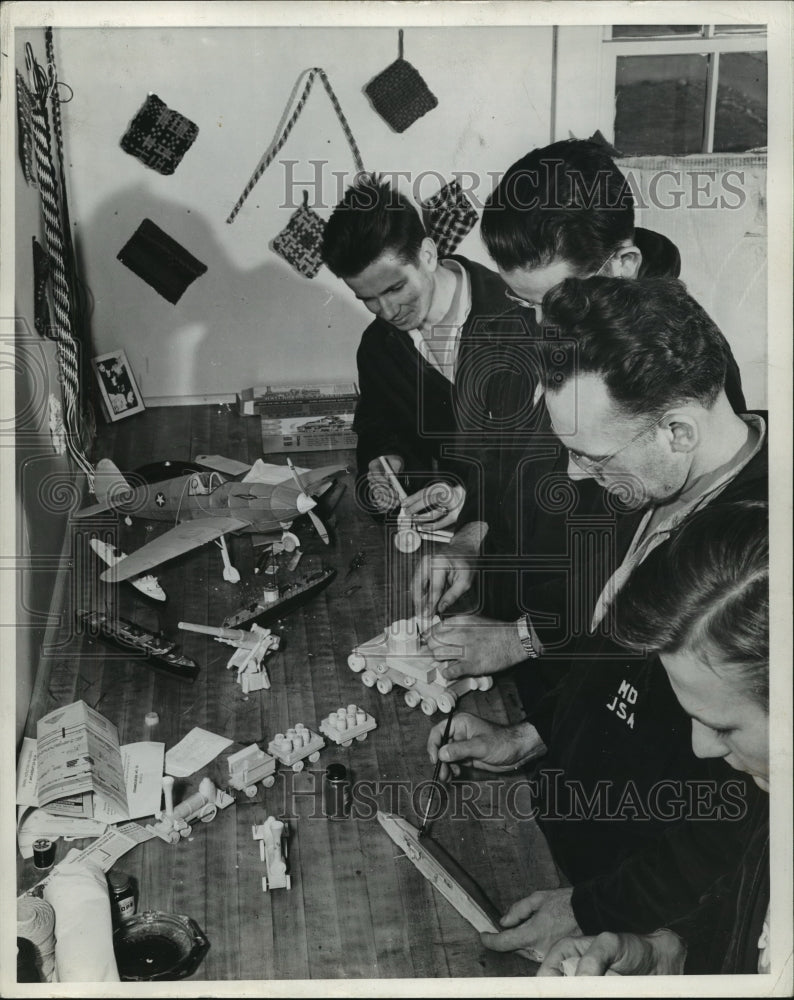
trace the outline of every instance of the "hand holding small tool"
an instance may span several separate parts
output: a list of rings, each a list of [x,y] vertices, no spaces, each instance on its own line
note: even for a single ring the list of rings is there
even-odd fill
[[[432,786],[428,798],[423,821],[418,834],[419,839],[425,834],[428,823],[428,818],[435,794],[435,789],[439,782],[439,778],[442,765],[440,758],[437,758],[432,779]],[[441,743],[442,746],[448,742],[451,730],[453,715],[451,711],[448,716]]]

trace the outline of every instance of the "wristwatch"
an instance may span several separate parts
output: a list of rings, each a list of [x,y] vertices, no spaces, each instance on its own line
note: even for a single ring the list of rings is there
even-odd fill
[[[523,615],[516,621],[516,625],[518,632],[520,641],[526,653],[528,658],[538,658],[538,651],[533,636],[534,632],[529,621],[528,615]]]

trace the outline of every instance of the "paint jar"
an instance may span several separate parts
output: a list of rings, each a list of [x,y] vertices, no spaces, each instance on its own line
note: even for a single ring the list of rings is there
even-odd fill
[[[330,820],[341,820],[349,818],[351,801],[350,788],[347,771],[343,765],[338,763],[331,763],[326,770],[323,788],[323,813]]]
[[[126,873],[111,871],[107,876],[112,913],[115,925],[121,923],[134,916],[136,908],[134,888],[130,877]]]

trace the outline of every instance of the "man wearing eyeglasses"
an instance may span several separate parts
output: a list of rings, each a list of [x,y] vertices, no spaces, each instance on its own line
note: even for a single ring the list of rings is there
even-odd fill
[[[708,884],[737,862],[744,826],[714,811],[700,816],[692,803],[676,816],[653,798],[655,788],[723,787],[727,775],[692,755],[688,730],[657,657],[632,657],[613,640],[610,603],[638,564],[691,514],[712,502],[768,498],[765,415],[734,412],[724,388],[729,352],[724,336],[676,279],[619,280],[595,277],[566,280],[543,297],[543,313],[560,334],[551,344],[543,383],[550,424],[573,463],[630,513],[620,521],[613,551],[584,551],[575,557],[566,591],[556,598],[560,621],[542,624],[530,613],[511,625],[470,616],[450,618],[427,637],[446,678],[497,672],[521,662],[515,677],[523,696],[523,678],[535,669],[524,661],[535,658],[568,667],[556,689],[539,702],[523,697],[526,719],[506,728],[463,712],[454,716],[449,744],[441,751],[441,727],[434,727],[429,740],[430,755],[456,767],[462,762],[499,770],[539,761],[535,774],[548,777],[540,792],[542,826],[557,864],[575,887],[534,894],[514,904],[501,933],[483,942],[499,950],[533,947],[542,952],[562,933],[593,933],[660,920],[660,926],[686,911]],[[629,817],[607,814],[599,795],[633,788]],[[736,798],[748,814],[760,806],[746,782]],[[566,631],[577,611],[588,618],[587,634],[573,635]],[[547,815],[552,785],[555,789],[552,816]]]
[[[576,139],[557,142],[530,152],[510,166],[484,206],[480,235],[507,286],[507,297],[536,321],[537,337],[543,321],[541,305],[544,294],[568,277],[606,276],[626,279],[679,276],[681,263],[677,247],[663,235],[635,226],[633,195],[629,183],[601,141]],[[444,612],[471,587],[474,577],[472,562],[478,554],[507,557],[505,561],[524,555],[549,562],[566,550],[567,512],[575,510],[577,517],[616,517],[597,486],[581,476],[562,448],[553,446],[549,455],[549,423],[544,409],[542,378],[520,343],[515,367],[526,369],[525,379],[505,379],[502,412],[509,415],[526,412],[528,398],[534,402],[527,419],[499,425],[480,454],[479,480],[470,470],[465,501],[457,517],[457,529],[450,550],[433,561],[439,573],[441,560],[447,561],[451,585],[445,594],[434,585],[430,557],[421,561],[414,577],[414,599],[421,616],[428,620],[435,611]],[[505,618],[541,593],[553,571],[532,570],[516,575],[515,569],[507,568],[501,574],[491,573],[489,591],[480,597],[489,613]],[[729,348],[725,391],[735,413],[746,409],[738,366]],[[543,503],[543,483],[563,480],[570,499],[564,511],[555,503]]]

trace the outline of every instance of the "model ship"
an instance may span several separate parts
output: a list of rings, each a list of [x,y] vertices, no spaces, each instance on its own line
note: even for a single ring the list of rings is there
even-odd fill
[[[251,598],[224,619],[222,625],[226,628],[238,628],[250,622],[260,624],[282,618],[317,594],[333,581],[337,573],[336,569],[323,568],[297,578],[291,583],[279,586],[274,575],[266,574],[270,578],[256,597]]]
[[[116,647],[128,652],[132,650],[142,653],[153,667],[176,678],[193,683],[198,675],[199,667],[195,661],[177,652],[177,642],[151,632],[134,622],[99,611],[78,611],[75,616],[89,634],[95,634]]]

